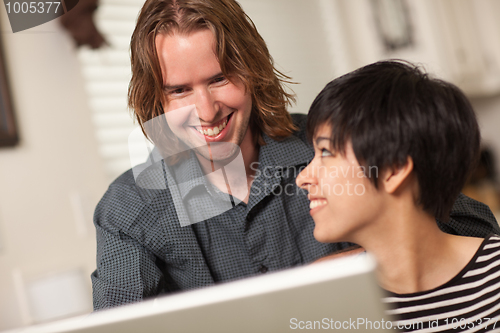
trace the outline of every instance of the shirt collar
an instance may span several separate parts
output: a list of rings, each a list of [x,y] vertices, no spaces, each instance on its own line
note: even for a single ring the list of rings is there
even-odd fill
[[[190,150],[190,156],[178,163],[172,167],[172,173],[174,177],[179,190],[180,194],[183,200],[187,196],[192,189],[198,186],[204,186],[209,193],[210,193],[209,187],[205,178],[203,172],[196,156],[194,152]]]
[[[267,166],[280,167],[284,168],[297,165],[306,164],[311,161],[314,155],[313,151],[310,145],[293,135],[278,141],[271,138],[265,134],[262,135],[266,144],[260,147],[259,156],[259,162],[260,166]],[[200,165],[194,152],[190,150],[190,156],[172,167],[172,172],[178,187],[180,194],[183,200],[189,193],[193,189],[198,186],[204,186],[209,193],[212,193]]]
[[[306,164],[311,161],[314,156],[312,147],[297,137],[298,136],[291,135],[279,141],[272,139],[265,134],[263,134],[264,141],[266,142],[266,145],[260,147],[259,158],[259,163],[265,166],[268,165],[285,167],[303,164]]]

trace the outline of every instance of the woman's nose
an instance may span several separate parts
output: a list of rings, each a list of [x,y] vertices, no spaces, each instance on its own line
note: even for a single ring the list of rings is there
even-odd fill
[[[296,182],[297,186],[301,188],[309,191],[311,185],[315,185],[317,184],[317,180],[314,171],[314,158],[308,165],[307,167],[300,172],[296,179]]]

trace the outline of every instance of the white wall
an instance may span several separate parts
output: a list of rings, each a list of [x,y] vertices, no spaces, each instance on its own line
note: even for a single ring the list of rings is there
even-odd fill
[[[95,267],[95,238],[91,218],[93,208],[106,189],[107,183],[97,149],[79,66],[72,41],[54,21],[24,32],[13,34],[9,25],[4,6],[0,6],[1,30],[12,95],[21,141],[15,148],[0,148],[0,330],[29,324],[30,318],[17,293],[14,276],[20,277],[25,281],[73,269],[80,269],[86,277],[90,296],[90,280],[88,276]]]
[[[369,9],[369,0],[237,0],[253,21],[266,42],[279,70],[290,76],[299,85],[290,85],[297,95],[297,105],[291,108],[291,112],[307,113],[312,101],[326,83],[338,76],[363,65],[385,58],[400,58],[419,63],[432,73],[448,80],[452,79],[448,55],[450,50],[444,48],[447,39],[442,31],[440,6],[446,3],[433,0],[412,0],[408,2],[414,24],[415,46],[410,48],[391,53],[385,51],[374,28],[374,18]],[[472,99],[482,132],[483,142],[493,148],[497,158],[497,171],[500,175],[500,137],[498,129],[500,125],[500,96],[494,96]],[[490,58],[500,52],[500,42],[497,31],[490,26],[493,17],[498,17],[500,6],[492,1],[491,12],[483,12],[490,7],[485,6],[478,16],[484,19],[478,21],[478,29],[473,30],[478,34],[469,38],[482,41],[482,47],[490,53],[481,55],[490,64],[490,72],[495,73],[494,66],[500,60]],[[482,0],[483,5],[490,0]],[[480,2],[470,2],[476,5]],[[465,45],[471,47],[476,45]],[[465,82],[454,82],[458,84]]]
[[[259,32],[267,43],[269,50],[275,61],[277,69],[289,76],[298,85],[288,85],[297,95],[297,103],[289,110],[293,113],[307,113],[314,98],[325,85],[334,78],[337,69],[332,66],[332,59],[337,55],[332,53],[324,23],[321,18],[321,8],[318,1],[288,0],[238,0],[243,8],[255,24]]]

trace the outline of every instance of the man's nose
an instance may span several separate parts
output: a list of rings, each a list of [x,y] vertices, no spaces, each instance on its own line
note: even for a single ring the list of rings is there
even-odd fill
[[[208,88],[199,89],[196,93],[196,107],[198,114],[198,116],[203,126],[203,123],[212,123],[217,120],[220,109],[219,104],[216,100],[211,92]]]

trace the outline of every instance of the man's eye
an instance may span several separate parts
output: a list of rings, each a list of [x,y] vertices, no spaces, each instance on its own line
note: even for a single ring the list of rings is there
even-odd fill
[[[217,77],[213,79],[214,84],[215,83],[219,83],[224,82],[227,80],[226,77],[222,76],[218,77]]]
[[[184,89],[183,88],[179,88],[174,90],[169,91],[169,94],[174,95],[178,94],[182,94],[184,91]]]

